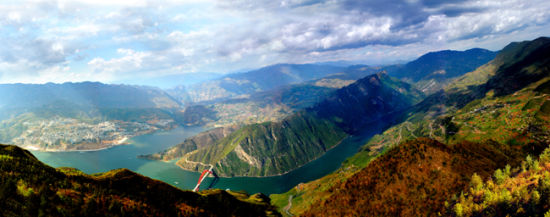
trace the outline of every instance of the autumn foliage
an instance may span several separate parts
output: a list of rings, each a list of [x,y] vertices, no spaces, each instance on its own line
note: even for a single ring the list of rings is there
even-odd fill
[[[328,199],[312,205],[312,209],[302,215],[307,216],[435,216],[445,212],[444,202],[449,198],[467,187],[474,172],[482,177],[489,177],[495,169],[503,167],[508,163],[516,166],[524,156],[517,148],[490,142],[482,144],[466,142],[449,146],[430,139],[420,138],[402,144],[372,162],[365,168],[341,184],[332,188],[333,195]]]

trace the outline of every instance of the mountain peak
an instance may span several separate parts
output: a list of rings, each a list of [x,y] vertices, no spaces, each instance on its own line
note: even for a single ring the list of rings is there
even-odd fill
[[[475,48],[464,51],[446,50],[431,52],[421,56],[415,60],[398,67],[387,67],[389,75],[413,82],[426,81],[433,79],[439,82],[443,82],[449,79],[455,78],[474,70],[478,67],[488,62],[494,58],[497,52],[495,52],[479,48]]]

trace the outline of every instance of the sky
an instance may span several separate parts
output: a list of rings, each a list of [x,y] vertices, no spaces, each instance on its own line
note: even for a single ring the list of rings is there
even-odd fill
[[[278,63],[308,63],[346,60],[374,65],[387,64],[414,59],[427,52],[447,49],[462,50],[479,47],[497,51],[512,41],[531,40],[541,36],[550,36],[550,0],[478,0],[470,1],[448,0],[278,0],[234,0],[228,1],[206,0],[170,0],[166,1],[128,0],[1,0],[0,8],[0,83],[36,83],[78,81],[98,81],[108,83],[131,79],[146,79],[155,77],[208,72],[226,73],[251,69]]]

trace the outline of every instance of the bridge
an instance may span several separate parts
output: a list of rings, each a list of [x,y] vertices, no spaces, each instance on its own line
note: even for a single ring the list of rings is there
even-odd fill
[[[193,190],[195,192],[197,192],[198,191],[201,184],[208,175],[210,174],[214,175],[215,179],[214,180],[210,185],[209,188],[212,187],[214,183],[216,183],[219,178],[213,170],[213,165],[208,165],[211,167],[208,169],[203,171],[200,176],[197,184]]]

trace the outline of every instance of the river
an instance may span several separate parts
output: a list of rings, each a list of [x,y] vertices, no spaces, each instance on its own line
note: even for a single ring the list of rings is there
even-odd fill
[[[129,145],[123,145],[104,150],[84,152],[49,152],[31,151],[38,159],[53,167],[73,167],[90,174],[121,168],[127,168],[143,175],[160,180],[182,189],[191,189],[195,186],[200,174],[196,172],[183,171],[173,163],[136,158],[138,155],[158,152],[181,142],[186,138],[198,134],[206,129],[199,127],[180,127],[169,131],[163,131],[135,137],[128,141]],[[346,158],[354,154],[377,130],[366,130],[365,132],[344,139],[341,144],[330,150],[321,157],[299,168],[281,176],[265,177],[260,178],[252,177],[220,178],[213,188],[229,189],[236,191],[243,190],[251,194],[260,192],[267,195],[275,193],[283,193],[300,183],[317,179],[337,169]],[[207,187],[214,178],[207,178],[201,186],[201,190]]]

